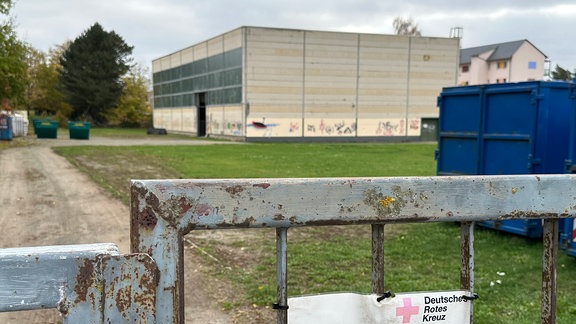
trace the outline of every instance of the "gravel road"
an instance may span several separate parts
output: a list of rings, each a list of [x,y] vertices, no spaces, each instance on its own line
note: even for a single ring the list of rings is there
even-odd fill
[[[63,158],[52,151],[51,146],[70,145],[181,145],[231,144],[227,142],[188,140],[170,140],[160,137],[151,137],[143,140],[129,140],[98,138],[92,138],[88,141],[63,139],[34,140],[39,144],[29,147],[13,148],[0,151],[0,227],[2,231],[0,238],[0,248],[105,242],[117,244],[121,253],[129,253],[129,208],[105,192]],[[231,316],[220,309],[212,296],[203,289],[204,283],[208,282],[204,271],[199,267],[187,269],[186,286],[194,288],[187,291],[187,323],[233,323]],[[61,323],[60,314],[54,309],[28,312],[0,313],[0,323]]]

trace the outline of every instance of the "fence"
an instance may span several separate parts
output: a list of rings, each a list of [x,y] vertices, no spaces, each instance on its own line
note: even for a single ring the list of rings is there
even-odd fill
[[[542,323],[555,323],[556,311],[556,280],[558,237],[558,218],[574,217],[576,209],[576,175],[520,175],[516,176],[475,176],[396,178],[267,179],[205,180],[161,180],[133,181],[131,187],[131,236],[132,252],[148,253],[155,261],[160,272],[156,298],[156,320],[161,323],[184,323],[183,250],[183,236],[193,230],[239,228],[276,228],[277,238],[277,323],[288,323],[287,299],[287,232],[290,227],[359,224],[372,224],[372,291],[377,294],[384,294],[384,225],[394,223],[431,222],[461,222],[461,252],[460,289],[474,292],[474,222],[482,220],[526,219],[544,219],[544,241],[542,283]]]
[[[460,289],[474,292],[474,221],[533,218],[544,219],[544,241],[542,283],[542,323],[556,323],[556,280],[558,237],[558,218],[573,217],[576,212],[576,175],[522,175],[518,176],[476,176],[397,178],[272,179],[208,180],[161,180],[133,181],[131,187],[131,247],[133,254],[120,255],[113,244],[106,244],[6,249],[0,250],[0,311],[29,310],[43,308],[57,308],[63,315],[64,323],[84,322],[89,323],[115,322],[184,323],[183,250],[183,236],[193,230],[266,227],[277,228],[277,323],[288,323],[287,268],[287,232],[290,227],[359,224],[372,224],[372,291],[377,294],[384,294],[384,225],[394,223],[433,222],[461,222],[461,250]]]

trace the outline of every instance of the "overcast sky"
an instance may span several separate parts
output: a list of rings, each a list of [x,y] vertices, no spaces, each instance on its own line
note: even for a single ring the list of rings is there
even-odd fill
[[[415,0],[397,1],[387,0],[293,0],[287,1],[269,0],[89,0],[15,0],[15,7],[12,11],[19,37],[41,51],[74,39],[96,22],[100,23],[106,31],[114,31],[122,37],[128,45],[134,46],[133,57],[135,62],[150,67],[152,60],[242,26],[255,26],[336,31],[394,34],[392,23],[395,17],[410,17],[418,24],[423,36],[448,37],[452,27],[463,27],[462,48],[472,47],[516,40],[527,39],[552,60],[552,66],[557,65],[570,70],[576,69],[576,2],[572,0],[485,0],[481,1]]]

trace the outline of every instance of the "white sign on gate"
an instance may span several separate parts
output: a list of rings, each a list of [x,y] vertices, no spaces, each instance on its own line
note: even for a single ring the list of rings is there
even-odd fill
[[[320,324],[327,323],[334,324],[341,323],[352,324],[403,323],[426,323],[459,324],[470,323],[470,302],[464,297],[472,295],[467,291],[447,291],[439,292],[400,293],[392,297],[386,298],[378,302],[378,295],[365,295],[353,293],[342,293],[288,298],[288,315],[289,323],[309,323]]]

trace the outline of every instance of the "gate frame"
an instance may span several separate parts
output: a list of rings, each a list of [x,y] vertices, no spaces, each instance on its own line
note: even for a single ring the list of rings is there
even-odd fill
[[[0,249],[0,292],[0,312],[7,312],[56,308],[60,313],[64,323],[156,323],[156,293],[158,273],[155,262],[146,254],[120,254],[116,245],[112,243],[85,244],[10,248]]]
[[[156,261],[160,273],[156,301],[157,321],[165,323],[184,323],[183,236],[194,230],[241,228],[276,228],[277,248],[277,324],[288,323],[287,298],[287,232],[290,227],[307,226],[372,224],[372,291],[377,294],[384,294],[384,225],[396,223],[441,222],[461,222],[461,257],[460,288],[474,293],[474,222],[482,220],[544,219],[541,322],[553,324],[556,318],[556,281],[558,238],[558,222],[560,218],[574,217],[576,212],[576,175],[515,175],[510,176],[467,176],[368,178],[183,180],[132,180],[131,185],[131,249],[133,253],[147,253]]]

